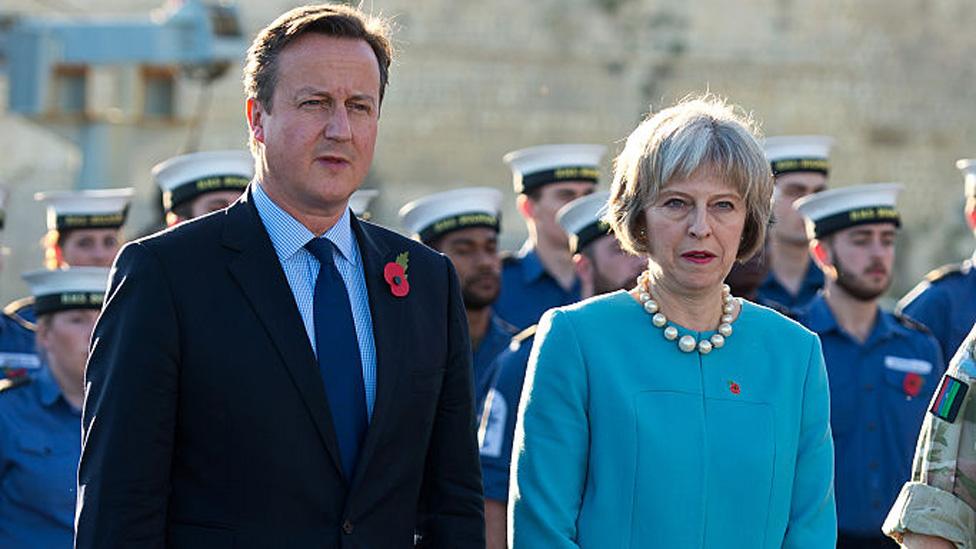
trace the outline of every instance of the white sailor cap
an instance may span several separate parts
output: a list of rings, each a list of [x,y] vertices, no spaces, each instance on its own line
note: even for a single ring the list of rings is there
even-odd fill
[[[770,164],[774,175],[793,172],[811,171],[825,174],[829,173],[829,155],[834,139],[826,136],[805,135],[801,136],[779,136],[766,138],[764,145],[766,157]]]
[[[527,193],[546,184],[568,181],[579,181],[596,183],[599,178],[599,166],[607,149],[604,145],[582,144],[564,144],[560,145],[543,145],[512,151],[503,156],[503,160],[513,172],[513,185],[516,193]]]
[[[837,231],[858,225],[874,223],[892,223],[900,228],[900,218],[896,206],[897,197],[904,186],[898,183],[875,183],[833,189],[806,196],[795,201],[793,205],[806,219],[807,233],[810,238],[821,238]]]
[[[108,283],[109,269],[98,267],[71,267],[66,269],[50,270],[40,270],[24,273],[22,277],[30,287],[34,300],[34,310],[38,316],[59,311],[73,309],[101,309]]]
[[[359,189],[350,196],[349,202],[349,206],[357,217],[364,217],[364,215],[368,215],[368,208],[373,199],[379,195],[379,190],[373,189]]]
[[[956,164],[957,168],[963,172],[965,179],[965,196],[970,197],[976,197],[976,159],[959,159]]]
[[[222,150],[198,152],[177,156],[156,164],[151,171],[152,177],[163,192],[163,203],[165,210],[169,211],[205,193],[226,190],[243,192],[254,175],[254,160],[249,152],[241,150]]]
[[[5,219],[6,207],[7,199],[9,195],[7,189],[3,187],[0,187],[0,229],[3,229],[5,224]]]
[[[569,236],[571,251],[576,254],[595,240],[610,233],[610,225],[602,219],[609,199],[609,192],[604,191],[590,194],[580,197],[568,203],[559,210],[556,215],[556,220]]]
[[[415,200],[403,206],[398,213],[402,224],[410,233],[416,235],[423,243],[429,243],[452,231],[473,227],[486,227],[498,231],[500,227],[500,213],[502,198],[502,193],[496,189],[485,187],[466,187],[433,194]]]
[[[133,192],[132,188],[86,190],[76,191],[53,191],[36,193],[34,199],[45,203],[47,210],[47,226],[49,230],[56,230],[102,228],[119,228],[124,224]]]

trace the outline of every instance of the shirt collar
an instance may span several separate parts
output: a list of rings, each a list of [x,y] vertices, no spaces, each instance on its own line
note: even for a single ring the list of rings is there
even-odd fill
[[[260,217],[266,228],[275,250],[280,259],[289,259],[316,236],[292,216],[277,205],[263,190],[263,186],[259,183],[253,187],[254,203]],[[331,241],[346,260],[355,264],[358,256],[354,252],[354,239],[351,226],[350,211],[347,207],[338,222],[322,235]]]
[[[803,288],[816,288],[818,289],[823,287],[825,282],[823,273],[812,259],[809,262],[802,284]]]
[[[531,282],[540,278],[546,273],[544,268],[537,254],[531,241],[527,240],[523,245],[518,254],[521,260],[523,279],[526,282]]]
[[[808,303],[804,316],[807,319],[805,323],[809,329],[819,334],[825,333],[839,328],[835,318],[826,301],[823,293],[819,293]]]
[[[818,334],[825,334],[832,331],[846,333],[838,323],[822,292],[815,296],[806,308],[805,316],[806,320],[805,324],[811,330]],[[897,332],[902,333],[905,329],[897,321],[893,315],[884,313],[877,307],[875,322],[871,332],[863,344],[870,346],[876,341],[886,339]]]
[[[34,381],[37,385],[41,402],[45,407],[49,407],[55,404],[62,396],[61,389],[50,372],[46,363],[37,372],[34,377]]]

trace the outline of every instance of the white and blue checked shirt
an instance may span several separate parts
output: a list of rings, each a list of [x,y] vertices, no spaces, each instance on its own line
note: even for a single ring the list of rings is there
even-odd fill
[[[255,206],[269,236],[287,279],[306,330],[313,352],[317,352],[313,311],[314,290],[320,267],[319,261],[303,246],[316,236],[271,200],[263,190],[261,184],[252,185]],[[372,416],[376,384],[376,352],[363,264],[358,246],[351,227],[350,212],[347,208],[340,220],[322,236],[333,244],[339,253],[335,259],[337,269],[347,289],[357,336],[361,358],[368,416]]]

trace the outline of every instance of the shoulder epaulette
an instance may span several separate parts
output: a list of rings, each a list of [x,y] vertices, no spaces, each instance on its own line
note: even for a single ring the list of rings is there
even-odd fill
[[[932,334],[929,328],[920,322],[906,315],[900,311],[895,311],[893,314],[898,321],[903,327],[928,334]]]
[[[930,283],[935,282],[950,276],[963,274],[967,267],[966,262],[962,263],[958,263],[945,265],[931,271],[925,275],[924,279]]]
[[[513,337],[510,344],[510,349],[514,351],[518,350],[525,341],[533,337],[536,333],[537,329],[537,325],[531,325],[520,332]]]
[[[0,378],[0,393],[19,387],[27,385],[31,383],[31,377],[25,374],[11,377]]]
[[[23,318],[19,313],[24,308],[34,304],[34,296],[28,296],[11,302],[3,308],[2,313],[10,318],[24,328],[30,331],[36,331],[36,324]]]
[[[511,335],[516,335],[519,331],[517,327],[509,323],[502,318],[496,317],[496,319],[499,324],[505,332]]]

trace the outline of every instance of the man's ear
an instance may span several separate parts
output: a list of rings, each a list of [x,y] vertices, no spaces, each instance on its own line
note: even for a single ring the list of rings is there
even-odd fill
[[[815,239],[810,241],[810,254],[820,269],[824,270],[828,267],[832,266],[832,262],[829,251],[824,243],[825,242]]]
[[[246,115],[250,132],[253,139],[257,142],[264,143],[264,136],[263,127],[265,115],[264,109],[260,102],[255,98],[251,97],[246,100]]]
[[[572,258],[575,271],[580,282],[581,292],[582,295],[593,295],[594,291],[594,264],[588,257],[581,253],[575,253]]]
[[[520,194],[517,196],[516,203],[517,209],[524,219],[534,219],[534,211],[535,203],[526,194]]]

